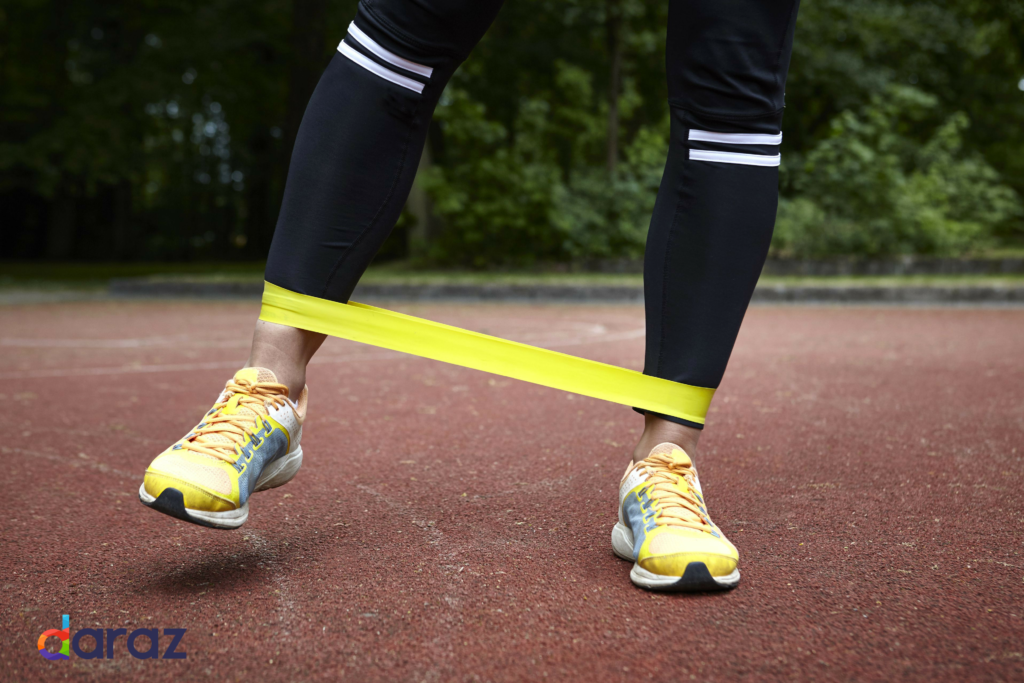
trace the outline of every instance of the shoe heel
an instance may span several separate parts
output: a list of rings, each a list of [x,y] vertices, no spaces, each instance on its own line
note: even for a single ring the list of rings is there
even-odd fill
[[[619,521],[613,528],[611,536],[612,547],[615,555],[622,559],[632,562],[634,561],[634,547],[632,530],[628,527]]]
[[[263,472],[259,478],[253,493],[281,486],[289,482],[296,475],[302,464],[303,454],[301,446],[294,451],[271,463]]]

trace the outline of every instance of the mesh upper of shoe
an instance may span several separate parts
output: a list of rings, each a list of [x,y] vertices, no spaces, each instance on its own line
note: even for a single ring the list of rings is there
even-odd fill
[[[239,374],[246,371],[255,369],[257,371],[256,382],[261,383],[267,382],[270,383],[276,383],[277,379],[274,373],[268,369],[264,368],[246,368],[238,372],[235,377],[238,378]]]
[[[671,526],[676,528],[710,533],[715,529],[708,516],[704,505],[696,472],[688,455],[677,444],[663,443],[654,447],[646,458],[627,469],[623,481],[635,470],[643,471],[648,496],[656,503],[659,510],[654,522],[659,526]]]
[[[203,454],[190,454],[180,451],[172,451],[158,458],[151,467],[155,470],[201,486],[213,491],[227,495],[232,494],[232,484],[228,473],[220,467],[213,464],[222,462]],[[211,465],[205,465],[194,461],[193,458],[201,458],[210,461]]]
[[[650,452],[647,457],[659,455],[670,455],[675,451],[681,451],[685,453],[680,447],[668,442],[655,446]]]
[[[638,549],[637,562],[645,570],[664,576],[682,576],[693,561],[703,563],[712,576],[725,576],[735,571],[738,561],[738,552],[709,518],[696,472],[688,455],[679,447],[669,442],[657,445],[644,460],[628,467],[621,486],[635,487],[642,480],[645,494],[653,510],[654,528],[647,527]]]
[[[155,460],[151,468],[220,493],[232,494],[232,483],[225,466],[231,457],[218,457],[188,448],[192,443],[200,447],[213,448],[226,454],[244,443],[244,437],[235,433],[207,432],[195,434],[199,427],[180,442],[181,448],[168,451]],[[244,368],[236,373],[226,387],[234,386],[243,390],[254,385],[277,385],[277,379],[273,372],[264,368]],[[254,432],[257,427],[257,417],[264,417],[269,414],[263,402],[249,401],[244,404],[237,405],[231,415]],[[219,398],[213,413],[203,417],[205,421],[220,414],[236,392],[226,389]],[[288,390],[279,384],[280,388],[274,395],[287,396]],[[305,404],[307,393],[305,389],[300,396],[301,404]],[[302,411],[296,411],[301,419],[305,406],[301,405]]]
[[[277,384],[277,379],[273,372],[265,368],[243,368],[235,374],[228,386],[243,384]],[[233,414],[244,420],[250,418],[254,426],[258,415],[264,417],[269,414],[265,405],[260,402],[249,402],[244,404],[239,404]],[[233,438],[223,433],[202,433],[192,439],[194,443],[203,445],[208,444],[241,444],[244,440],[240,437]],[[222,394],[221,398],[226,404],[234,394],[226,389]],[[288,390],[284,388],[280,395],[287,396]]]
[[[732,548],[731,543],[723,536],[717,537],[711,534],[679,527],[668,527],[665,532],[653,536],[648,543],[647,550],[648,555],[658,555],[685,552],[722,553],[725,548]]]

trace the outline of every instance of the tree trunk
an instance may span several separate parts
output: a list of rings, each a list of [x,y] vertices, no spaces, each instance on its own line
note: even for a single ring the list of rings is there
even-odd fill
[[[606,7],[606,34],[610,65],[608,95],[608,128],[607,151],[607,168],[611,177],[615,174],[618,156],[619,134],[619,109],[618,104],[621,88],[622,38],[621,37],[622,23],[621,0],[607,0]]]

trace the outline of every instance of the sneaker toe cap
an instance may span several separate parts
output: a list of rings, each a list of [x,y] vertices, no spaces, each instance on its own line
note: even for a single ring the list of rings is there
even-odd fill
[[[723,537],[717,537],[704,532],[685,529],[666,528],[646,540],[637,559],[638,564],[649,572],[665,576],[682,576],[690,563],[697,562],[704,563],[712,576],[724,576],[732,573],[738,566],[738,551]]]
[[[651,573],[663,576],[683,576],[687,567],[692,563],[697,562],[704,563],[712,577],[727,576],[735,570],[738,564],[737,559],[729,556],[697,552],[699,553],[679,553],[668,555],[651,556],[638,560],[639,565]]]
[[[229,496],[217,490],[211,485],[196,481],[194,477],[185,477],[173,467],[167,467],[171,463],[163,458],[158,458],[146,471],[144,479],[144,490],[156,499],[169,487],[182,492],[185,508],[210,512],[221,512],[235,509],[239,506]]]

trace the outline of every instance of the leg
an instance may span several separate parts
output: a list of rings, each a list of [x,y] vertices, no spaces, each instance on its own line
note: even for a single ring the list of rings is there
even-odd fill
[[[249,358],[245,367],[260,367],[272,370],[278,382],[288,387],[290,396],[298,396],[306,383],[306,367],[325,339],[325,335],[267,322],[259,320],[256,324]]]
[[[293,151],[283,203],[267,263],[266,280],[292,291],[345,303],[366,268],[393,228],[411,188],[435,106],[450,76],[475,46],[501,7],[501,0],[362,0],[354,22],[318,84],[305,113]],[[306,364],[323,341],[322,335],[260,322],[254,335],[250,364],[272,369],[293,392],[304,385]]]
[[[645,373],[695,386],[719,387],[739,328],[768,251],[777,208],[778,154],[784,95],[798,0],[722,0],[713,4],[696,0],[672,0],[669,15],[667,62],[671,116],[670,150],[651,225],[645,255],[645,286],[647,333]],[[634,457],[641,460],[658,443],[671,440],[692,454],[703,426],[675,418],[648,414]]]
[[[361,0],[356,20],[318,85],[304,115],[293,152],[283,204],[268,261],[266,280],[288,290],[346,302],[355,284],[397,220],[412,184],[433,109],[450,76],[476,43],[500,8],[501,0]],[[304,456],[300,443],[307,402],[305,367],[325,338],[321,334],[258,321],[247,368],[238,371],[196,428],[152,461],[139,492],[142,504],[182,520],[211,527],[234,529],[247,520],[249,495],[285,484],[296,475]]]
[[[644,413],[644,429],[633,451],[632,457],[634,462],[639,462],[648,456],[652,449],[658,445],[666,442],[678,445],[686,452],[695,455],[702,430],[698,428],[675,422],[673,418],[652,413]]]
[[[671,0],[667,51],[671,120],[670,150],[649,233],[645,259],[647,338],[645,373],[678,382],[705,387],[718,387],[768,249],[776,213],[778,153],[784,90],[798,0]],[[692,459],[702,425],[666,416],[645,414],[645,429],[621,484],[619,521],[611,533],[614,553],[634,562],[630,580],[648,589],[698,591],[732,588],[739,583],[738,552],[711,520]]]

